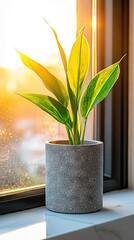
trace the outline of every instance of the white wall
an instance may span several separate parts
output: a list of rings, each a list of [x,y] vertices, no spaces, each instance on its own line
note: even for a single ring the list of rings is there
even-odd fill
[[[128,172],[129,180],[128,178],[129,183],[129,187],[134,188],[134,0],[130,0],[130,4],[129,27],[129,33],[130,31],[129,40],[129,159]]]

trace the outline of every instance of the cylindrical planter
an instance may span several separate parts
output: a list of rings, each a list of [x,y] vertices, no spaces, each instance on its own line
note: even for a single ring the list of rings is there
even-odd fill
[[[103,143],[98,141],[85,141],[83,145],[69,145],[67,141],[51,141],[46,143],[46,207],[50,210],[57,212],[66,213],[85,213],[94,212],[102,209],[103,183]]]

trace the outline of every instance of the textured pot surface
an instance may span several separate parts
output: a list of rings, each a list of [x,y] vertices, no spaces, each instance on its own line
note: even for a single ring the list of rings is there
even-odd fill
[[[46,207],[50,210],[58,212],[67,213],[85,213],[97,211],[102,208],[103,186],[103,143],[96,141],[85,141],[84,145],[67,145],[67,141],[52,141],[47,143],[46,144],[46,203]]]

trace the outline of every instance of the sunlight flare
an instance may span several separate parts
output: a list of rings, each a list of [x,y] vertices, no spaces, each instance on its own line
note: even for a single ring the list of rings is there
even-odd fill
[[[0,45],[0,66],[8,68],[15,69],[22,66],[21,62],[18,55],[16,53],[16,49],[25,53],[43,64],[51,64],[56,63],[53,61],[58,61],[56,57],[57,52],[58,52],[56,44],[53,38],[53,33],[44,21],[44,17],[57,31],[61,42],[64,48],[67,55],[69,55],[70,47],[75,40],[76,26],[76,17],[74,13],[76,12],[76,0],[70,0],[66,1],[58,0],[57,1],[51,0],[26,0],[28,1],[19,0],[21,1],[15,0],[0,1],[0,30],[1,34]],[[70,7],[71,3],[71,7],[68,16],[68,11],[65,10]]]

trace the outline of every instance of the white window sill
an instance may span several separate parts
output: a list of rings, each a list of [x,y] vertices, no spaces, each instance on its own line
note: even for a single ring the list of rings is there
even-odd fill
[[[0,240],[15,240],[28,239],[32,240],[53,239],[61,239],[68,240],[72,239],[83,240],[101,240],[99,239],[108,240],[115,240],[119,239],[128,240],[133,240],[134,238],[134,191],[126,189],[124,190],[116,191],[104,194],[104,205],[103,210],[95,213],[89,214],[60,214],[48,211],[45,207],[42,207],[20,212],[16,213],[8,214],[0,216]]]

